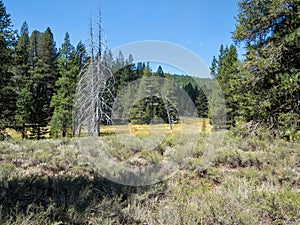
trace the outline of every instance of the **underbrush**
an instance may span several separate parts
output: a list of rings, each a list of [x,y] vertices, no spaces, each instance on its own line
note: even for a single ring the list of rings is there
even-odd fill
[[[130,186],[116,183],[106,178],[105,172],[98,168],[105,168],[105,164],[100,166],[90,162],[80,149],[78,142],[72,139],[32,141],[12,141],[0,142],[0,224],[150,224],[286,224],[300,224],[300,143],[254,137],[246,138],[239,138],[229,135],[225,136],[223,141],[218,140],[219,136],[212,138],[207,134],[200,134],[195,148],[189,149],[194,140],[170,134],[163,139],[159,145],[150,150],[140,145],[133,151],[119,141],[116,137],[106,136],[99,141],[98,151],[106,151],[115,161],[128,163],[134,167],[138,161],[140,166],[161,164],[167,156],[175,161],[185,156],[178,164],[178,172],[155,184],[144,186]],[[99,157],[99,152],[90,152],[90,154]]]

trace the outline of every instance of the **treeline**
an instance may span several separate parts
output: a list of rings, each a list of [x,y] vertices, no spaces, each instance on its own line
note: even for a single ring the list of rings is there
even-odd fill
[[[219,55],[213,59],[212,66],[212,74],[219,83],[223,90],[226,99],[228,122],[231,126],[241,125],[244,129],[245,133],[255,133],[260,128],[270,130],[274,135],[290,139],[299,139],[300,117],[300,32],[300,5],[298,0],[288,0],[290,1],[276,0],[259,1],[255,0],[241,0],[239,3],[239,12],[237,16],[237,23],[236,28],[233,34],[233,38],[236,44],[244,44],[246,48],[245,60],[238,59],[236,46],[221,46]]]
[[[66,32],[64,42],[59,50],[57,50],[52,31],[49,27],[43,32],[35,30],[30,34],[27,23],[24,22],[19,33],[13,30],[9,15],[5,12],[5,8],[2,2],[0,2],[0,39],[1,45],[0,86],[0,102],[1,106],[0,121],[0,129],[3,130],[8,127],[13,128],[21,132],[23,138],[27,137],[26,128],[30,128],[29,137],[38,139],[42,138],[49,132],[47,126],[52,123],[54,132],[60,127],[65,127],[59,123],[71,124],[70,118],[72,107],[72,102],[79,77],[79,72],[88,59],[88,56],[84,45],[80,42],[76,48],[71,45],[69,34]]]
[[[125,85],[120,85],[117,89],[116,95],[120,97],[116,100],[121,101],[121,112],[120,116],[118,110],[115,112],[122,121],[129,122],[133,124],[144,124],[164,122],[165,123],[174,123],[179,121],[179,116],[192,116],[196,117],[207,118],[209,113],[208,106],[208,96],[211,91],[209,88],[209,83],[202,82],[201,86],[194,78],[168,74],[169,73],[164,73],[162,68],[160,65],[156,72],[151,72],[150,64],[138,63],[136,67],[133,63],[124,67],[115,74],[115,79]],[[122,71],[127,70],[126,73]]]
[[[70,35],[66,32],[63,44],[57,49],[52,31],[49,27],[43,32],[35,30],[31,34],[25,21],[19,32],[13,30],[10,16],[6,11],[4,4],[0,0],[0,119],[0,128],[1,138],[4,138],[6,128],[12,128],[22,133],[22,138],[31,138],[42,139],[46,134],[54,137],[72,135],[72,112],[77,83],[91,57],[83,43],[79,42],[76,47],[71,44]],[[112,90],[116,96],[118,92],[132,81],[150,76],[155,76],[168,79],[181,80],[181,86],[190,96],[193,102],[197,105],[200,117],[207,117],[207,95],[186,77],[178,78],[164,73],[161,66],[156,72],[152,72],[148,64],[143,63],[133,64],[132,55],[126,60],[121,51],[116,58],[110,51],[105,51],[102,56],[108,63],[114,74],[114,86]],[[162,99],[152,97],[144,99],[134,106],[129,117],[129,122],[136,123],[148,123],[155,118],[160,118],[165,122],[169,121]],[[174,106],[170,108],[175,123],[177,118]]]
[[[213,58],[211,69],[212,75],[222,88],[226,103],[227,125],[240,128],[246,134],[252,134],[261,129],[270,130],[274,135],[292,140],[299,138],[300,116],[300,55],[299,42],[300,32],[299,1],[295,0],[286,1],[282,0],[268,1],[240,0],[236,28],[233,33],[234,45],[220,47],[219,55]],[[51,131],[48,128],[50,124],[52,136],[65,136],[72,133],[72,111],[73,101],[77,84],[84,66],[91,58],[81,41],[75,48],[70,42],[69,33],[66,34],[64,44],[57,50],[51,29],[47,28],[44,32],[34,31],[30,34],[26,23],[24,23],[19,33],[13,30],[10,17],[6,12],[3,2],[0,1],[0,128],[2,136],[7,127],[14,128],[22,133],[23,138],[41,138]],[[208,105],[207,96],[210,96],[210,85],[199,87],[191,77],[173,76],[164,73],[161,67],[153,73],[150,67],[142,63],[132,65],[132,56],[127,59],[120,53],[116,58],[108,51],[101,57],[105,57],[114,72],[114,86],[113,91],[115,95],[132,81],[149,76],[155,76],[173,80],[186,91],[196,106],[199,117],[208,117]],[[162,99],[152,97],[144,99],[131,110],[129,117],[131,123],[148,123],[156,118],[162,118],[163,122],[168,120]],[[246,53],[243,60],[238,59],[237,46],[241,44],[245,45]],[[176,106],[170,105],[171,117],[176,121]],[[216,108],[219,99],[213,99]]]

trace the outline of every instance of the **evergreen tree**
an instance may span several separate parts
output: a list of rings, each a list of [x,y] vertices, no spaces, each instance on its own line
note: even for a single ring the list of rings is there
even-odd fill
[[[164,78],[165,76],[164,72],[161,66],[159,66],[156,73],[157,76]]]
[[[146,124],[160,122],[164,121],[165,123],[169,123],[171,128],[173,123],[177,120],[177,115],[176,104],[178,101],[176,93],[176,88],[174,84],[170,78],[163,79],[155,76],[150,70],[149,65],[147,65],[143,71],[143,75],[139,82],[134,84],[139,86],[138,87],[134,87],[137,91],[131,95],[135,97],[135,103],[131,109],[130,114],[130,119],[131,123],[136,124]]]
[[[56,81],[56,86],[58,89],[57,93],[53,96],[51,102],[51,106],[54,110],[53,115],[51,119],[51,133],[56,136],[58,136],[59,131],[64,138],[67,134],[67,129],[72,127],[72,110],[74,99],[75,92],[78,79],[79,70],[78,57],[73,46],[72,46],[70,42],[70,38],[68,33],[66,33],[65,38],[59,53],[58,66],[59,72],[61,77]]]
[[[3,1],[0,1],[0,63],[0,122],[0,134],[2,129],[6,126],[11,124],[14,120],[14,115],[16,106],[15,101],[16,103],[16,93],[13,86],[12,78],[13,74],[11,72],[13,62],[12,57],[13,52],[12,51],[14,43],[14,34],[11,23],[10,16],[6,11]]]
[[[118,56],[116,59],[115,67],[114,71],[116,71],[120,69],[126,65],[125,63],[125,59],[123,54],[120,50]]]
[[[15,117],[16,123],[16,129],[21,131],[22,135],[22,139],[26,137],[25,132],[25,125],[30,122],[30,118],[32,111],[32,94],[30,89],[31,85],[31,81],[29,59],[29,33],[28,26],[26,22],[24,22],[21,29],[20,36],[18,40],[15,52],[15,65],[14,67],[15,79],[14,79],[17,92],[18,95],[16,104],[17,108]]]
[[[50,102],[53,95],[56,90],[55,87],[55,83],[57,79],[57,69],[56,60],[57,56],[55,44],[51,30],[48,27],[45,32],[41,34],[38,32],[33,32],[30,39],[32,50],[31,48],[32,70],[33,75],[32,75],[33,111],[31,120],[36,124],[36,129],[33,130],[34,135],[39,139],[43,137],[43,133],[42,131],[47,125],[50,120],[52,113],[50,106]]]
[[[214,129],[224,129],[225,127],[227,118],[226,117],[226,109],[225,98],[223,92],[220,88],[219,83],[215,80],[214,80],[210,83],[210,87],[212,91],[213,90],[208,96],[208,103],[209,101],[208,108],[208,118],[210,119],[210,123],[214,126]]]
[[[84,69],[83,68],[86,64],[89,59],[86,49],[85,45],[80,41],[77,46],[76,48],[76,52],[78,60],[78,65],[80,70]]]
[[[138,90],[135,96],[135,104],[134,104],[132,109],[131,110],[130,119],[131,123],[136,124],[144,124],[149,122],[150,115],[150,111],[151,97],[150,98],[152,89],[150,86],[152,85],[151,78],[151,72],[149,67],[147,65],[143,71],[143,75],[139,83],[137,84],[139,85]],[[147,108],[147,113],[146,111]]]
[[[14,66],[15,74],[14,72],[15,78],[17,83],[22,83],[27,80],[28,80],[29,76],[29,33],[28,26],[26,22],[24,22],[21,28],[21,29],[17,43],[15,50],[15,58],[14,56],[15,62],[15,68]]]
[[[29,49],[29,58],[30,70],[32,76],[34,72],[34,71],[38,58],[38,46],[41,41],[41,39],[42,33],[36,30],[34,30],[31,35],[30,37],[29,44],[30,48]]]
[[[115,81],[115,91],[117,92],[125,86],[130,82],[136,80],[137,78],[136,74],[134,70],[135,70],[134,64],[132,63],[133,59],[132,55],[129,55],[129,58],[125,60],[124,57],[123,53],[120,51],[118,56],[115,61],[112,61],[112,55],[108,56],[108,58],[112,63],[111,62],[111,67],[114,73]]]
[[[214,56],[213,55],[212,65],[210,69],[211,71],[211,76],[214,78],[216,78],[217,74],[217,70],[218,62],[217,58]]]
[[[196,100],[195,102],[198,114],[199,117],[202,118],[207,118],[208,116],[208,99],[205,93],[202,89],[202,88],[200,88],[199,91],[199,93],[197,97],[196,96]],[[203,88],[204,89],[206,89],[206,87]]]
[[[190,81],[188,84],[183,87],[183,88],[187,93],[194,103],[195,103],[196,99],[199,94],[199,91],[197,86],[194,87]]]
[[[239,93],[237,90],[240,83],[236,81],[241,79],[239,73],[238,69],[238,65],[239,61],[238,60],[236,47],[232,45],[229,48],[222,45],[221,44],[219,56],[217,61],[213,62],[215,77],[219,84],[223,92],[225,99],[226,103],[227,123],[231,125],[234,125],[236,117],[238,116],[238,107],[239,103],[237,100]]]
[[[47,95],[48,93],[46,100],[47,104],[49,105],[52,96],[55,92],[56,91],[55,87],[55,83],[57,79],[57,51],[56,46],[52,32],[50,28],[48,27],[41,37],[41,41],[39,47],[39,63],[42,63],[43,71],[43,78],[45,79],[45,83],[47,83]],[[51,114],[48,105],[48,115],[50,115]]]
[[[115,91],[117,92],[124,87],[129,83],[132,81],[136,80],[137,78],[134,65],[135,64],[129,63],[129,60],[126,60],[126,64],[121,68],[120,68],[116,71],[114,70],[118,68],[118,62],[117,65],[113,64],[114,75],[115,79]],[[118,60],[119,59],[115,60],[118,61]]]
[[[300,94],[300,60],[299,41],[300,35],[299,31],[300,23],[300,16],[299,18],[300,7],[299,0],[268,0],[261,4],[261,1],[253,0],[241,0],[239,4],[239,13],[237,19],[236,29],[233,36],[236,42],[244,42],[247,47],[247,53],[246,58],[241,69],[242,75],[239,101],[242,103],[240,112],[246,121],[252,121],[258,124],[267,124],[269,129],[277,130],[279,128],[283,132],[294,132],[299,128],[300,110],[299,104]]]
[[[143,74],[143,72],[146,66],[145,67],[145,63],[139,62],[137,63],[136,72],[136,76],[137,78],[141,78]]]

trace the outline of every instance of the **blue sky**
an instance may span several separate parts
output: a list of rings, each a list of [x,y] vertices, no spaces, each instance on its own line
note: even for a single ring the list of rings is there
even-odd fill
[[[231,33],[235,27],[235,17],[238,11],[237,0],[226,1],[222,0],[130,0],[101,0],[101,5],[104,23],[104,29],[107,40],[108,48],[113,48],[131,42],[146,40],[161,40],[175,43],[188,49],[197,54],[209,67],[211,63],[213,55],[217,55],[221,44],[232,44]],[[81,40],[86,43],[88,39],[89,11],[91,9],[94,20],[96,21],[98,0],[3,0],[9,14],[11,14],[11,18],[15,29],[20,29],[22,23],[26,20],[29,26],[30,31],[36,30],[43,31],[49,26],[54,34],[54,37],[58,47],[60,47],[66,31],[70,32],[71,41],[75,46]]]

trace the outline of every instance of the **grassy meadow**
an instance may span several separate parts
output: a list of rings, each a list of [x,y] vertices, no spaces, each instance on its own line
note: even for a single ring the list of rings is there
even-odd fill
[[[119,175],[128,165],[132,168],[141,168],[161,164],[168,157],[176,160],[185,157],[178,165],[176,172],[153,184],[144,186],[133,186],[117,183],[110,180],[110,172],[104,159],[97,161],[91,161],[80,148],[80,143],[76,138],[35,140],[23,140],[16,138],[6,141],[0,142],[0,224],[148,224],[276,224],[300,224],[300,143],[274,139],[265,132],[253,137],[240,138],[227,132],[221,142],[206,121],[201,120],[197,123],[176,124],[171,134],[167,125],[135,125],[123,127],[101,126],[102,137],[96,139],[101,143],[99,150],[108,153],[116,163],[113,171]],[[164,134],[162,139],[155,148],[148,150],[144,144],[133,151],[126,144],[120,142],[120,138],[125,137],[127,133],[121,133],[127,129],[141,139],[147,139],[154,130],[159,135]],[[206,163],[208,151],[216,153]],[[118,135],[112,134],[118,129]],[[196,140],[195,146],[190,144]]]

